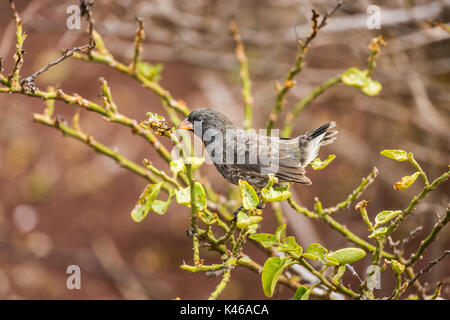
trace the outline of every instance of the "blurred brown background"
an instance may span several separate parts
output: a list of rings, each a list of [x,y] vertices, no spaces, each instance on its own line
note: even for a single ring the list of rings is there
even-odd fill
[[[32,112],[43,112],[43,102],[35,98],[1,94],[0,99],[0,299],[120,299],[139,298],[162,299],[205,299],[220,280],[200,274],[189,274],[177,267],[184,261],[192,263],[191,242],[184,231],[188,228],[188,210],[173,203],[165,217],[151,214],[140,224],[133,222],[129,214],[146,182],[80,143],[32,121]],[[287,111],[315,86],[353,66],[365,69],[371,38],[381,33],[389,46],[382,48],[373,77],[382,83],[383,89],[378,97],[367,97],[357,89],[339,84],[314,101],[297,119],[294,134],[300,134],[330,120],[337,121],[339,139],[320,153],[321,158],[333,152],[338,158],[323,171],[309,172],[313,186],[295,186],[298,199],[311,208],[314,196],[318,196],[326,207],[344,199],[376,165],[381,175],[362,197],[371,201],[368,212],[372,218],[382,209],[402,209],[421,188],[421,180],[407,191],[395,191],[391,186],[403,176],[414,172],[410,166],[379,156],[381,150],[391,148],[412,151],[431,179],[440,175],[449,165],[450,65],[450,36],[445,30],[427,25],[426,20],[449,22],[450,1],[376,1],[381,9],[381,30],[369,30],[366,25],[368,1],[346,1],[314,41],[306,59],[307,63],[287,101]],[[144,18],[146,34],[143,56],[147,61],[164,63],[162,85],[192,108],[215,105],[236,123],[243,123],[243,105],[233,41],[227,25],[229,16],[235,17],[248,52],[255,104],[255,128],[263,128],[275,101],[275,81],[281,81],[296,57],[296,36],[307,36],[312,7],[324,13],[335,1],[266,0],[242,1],[170,0],[145,1],[96,0],[94,12],[97,30],[105,37],[106,45],[117,58],[128,63],[133,53],[133,39],[136,27],[135,16]],[[104,66],[69,59],[38,78],[36,84],[40,89],[53,85],[98,102],[100,75],[108,80],[120,112],[141,121],[149,110],[165,115],[159,100],[132,80]],[[36,1],[15,1],[28,35],[23,76],[29,75],[60,55],[62,49],[87,44],[84,20],[80,30],[68,30],[66,8],[77,1]],[[146,157],[167,171],[150,146],[124,128],[104,121],[97,115],[81,111],[80,123],[84,131],[139,163]],[[449,186],[447,182],[430,194],[394,235],[394,239],[402,238],[420,224],[424,228],[406,249],[407,258],[444,212],[449,202]],[[350,245],[344,238],[322,224],[288,212],[289,233],[295,235],[301,245],[318,242],[331,250]],[[245,268],[232,272],[231,282],[221,298],[236,299],[264,298],[259,277]],[[11,70],[14,47],[14,26],[7,0],[0,3],[0,54],[6,74]],[[440,233],[440,239],[431,245],[417,266],[421,268],[450,248],[449,227]],[[353,206],[336,217],[363,238],[367,236],[366,227]],[[79,265],[82,273],[81,290],[67,290],[65,269],[72,264]],[[449,283],[450,261],[448,257],[423,278],[432,284],[442,278]],[[229,186],[210,165],[203,169],[217,191],[225,191]],[[77,108],[57,102],[55,113],[70,119]],[[383,291],[375,294],[390,294],[393,284],[393,272],[387,271],[382,279]],[[261,264],[266,257],[250,242],[244,249]],[[262,232],[273,232],[275,226],[272,214],[267,208]],[[207,263],[217,261],[217,255],[204,250],[200,253]],[[275,298],[290,298],[294,293],[281,286]],[[355,266],[362,277],[370,262],[369,257]],[[354,290],[359,284],[349,273],[344,279]],[[444,285],[443,296],[450,298],[450,286]]]

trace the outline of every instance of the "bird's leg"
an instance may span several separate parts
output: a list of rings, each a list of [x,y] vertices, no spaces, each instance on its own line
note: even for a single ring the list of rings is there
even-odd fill
[[[261,192],[258,192],[257,194],[259,199],[259,203],[256,208],[259,209],[263,209],[265,208],[265,204],[262,198],[261,197]]]
[[[259,202],[256,208],[259,209],[263,209],[265,208],[265,204],[263,200],[261,198],[261,192],[259,192],[257,193],[259,200]],[[239,212],[243,209],[243,206],[241,205],[235,210],[233,220],[232,218],[232,223],[236,222],[237,220],[237,216]]]
[[[234,215],[232,220],[232,224],[233,223],[237,221],[237,216],[239,212],[243,209],[243,205],[241,205],[235,210]]]

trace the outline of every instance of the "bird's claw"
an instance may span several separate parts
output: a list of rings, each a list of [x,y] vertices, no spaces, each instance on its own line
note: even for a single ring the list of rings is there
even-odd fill
[[[239,212],[243,209],[243,207],[241,204],[235,211],[233,215],[232,223],[238,222],[237,221],[237,216]]]

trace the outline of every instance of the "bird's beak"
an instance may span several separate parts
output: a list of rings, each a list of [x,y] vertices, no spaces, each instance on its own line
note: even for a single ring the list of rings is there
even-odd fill
[[[190,122],[186,119],[185,119],[179,124],[178,129],[183,129],[193,131],[194,129],[194,128],[191,122]]]

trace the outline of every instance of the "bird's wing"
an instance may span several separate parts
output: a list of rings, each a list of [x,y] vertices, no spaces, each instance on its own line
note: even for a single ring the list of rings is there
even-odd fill
[[[295,155],[289,148],[285,148],[285,142],[282,146],[279,139],[275,138],[258,135],[256,136],[246,132],[240,132],[237,141],[235,148],[237,156],[234,166],[239,169],[248,174],[261,175],[274,174],[281,182],[295,182],[303,184],[311,184],[311,182],[305,175],[305,170],[300,163],[295,157]],[[292,139],[292,143],[298,147],[298,139]]]

